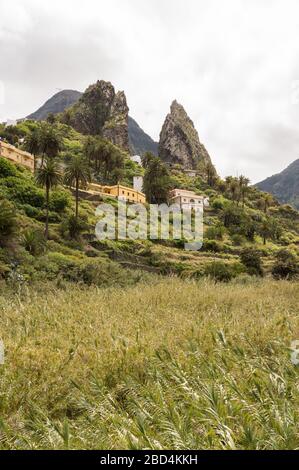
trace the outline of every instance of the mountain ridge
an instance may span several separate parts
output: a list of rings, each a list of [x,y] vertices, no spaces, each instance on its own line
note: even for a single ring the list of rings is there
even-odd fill
[[[271,176],[260,182],[255,185],[258,189],[270,193],[277,198],[278,201],[285,204],[289,204],[293,206],[297,209],[299,209],[299,159],[297,159],[281,172]]]
[[[62,113],[77,103],[84,93],[74,90],[62,90],[51,97],[36,111],[27,116],[26,119],[38,120],[46,120],[49,114],[54,114],[54,115]],[[136,120],[129,116],[128,117],[129,148],[131,155],[137,154],[142,156],[146,152],[151,152],[157,155],[158,153],[158,143],[153,140],[139,125]]]

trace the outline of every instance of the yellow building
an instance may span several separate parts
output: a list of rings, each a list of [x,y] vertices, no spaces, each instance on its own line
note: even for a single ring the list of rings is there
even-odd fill
[[[114,197],[127,202],[134,203],[146,203],[146,199],[145,194],[136,190],[121,185],[109,186],[104,186],[93,183],[89,184],[87,189],[92,192],[99,193],[102,195]]]
[[[29,153],[21,150],[5,142],[1,141],[0,142],[0,157],[6,158],[8,160],[16,164],[18,164],[27,168],[31,171],[33,172],[34,170],[34,157]]]

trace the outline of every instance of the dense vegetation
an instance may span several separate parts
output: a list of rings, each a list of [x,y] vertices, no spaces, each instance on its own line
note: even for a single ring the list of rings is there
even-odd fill
[[[5,160],[0,159],[0,277],[9,282],[13,279],[32,281],[37,278],[69,280],[97,284],[115,282],[140,278],[132,270],[128,276],[126,268],[137,268],[144,272],[193,278],[208,276],[217,281],[229,281],[238,276],[262,276],[272,273],[275,279],[292,279],[298,276],[298,246],[299,220],[298,213],[288,205],[280,205],[269,195],[251,186],[245,177],[220,179],[211,165],[207,165],[201,176],[189,178],[179,166],[168,169],[159,159],[148,153],[143,158],[144,169],[132,162],[127,154],[109,142],[99,137],[83,136],[67,126],[60,124],[54,116],[50,116],[48,122],[38,123],[26,121],[15,127],[1,128],[0,133],[3,138],[30,151],[36,158],[35,176]],[[121,183],[132,186],[133,175],[144,174],[144,189],[150,202],[167,202],[168,190],[172,188],[187,188],[210,197],[210,206],[205,213],[204,247],[200,252],[188,253],[182,250],[183,242],[176,241],[138,242],[99,242],[95,240],[94,229],[96,222],[94,211],[99,200],[93,203],[86,200],[79,200],[79,188],[85,186],[91,180],[106,184]],[[69,191],[66,186],[72,186],[75,190]],[[106,274],[110,268],[112,275]]]
[[[279,205],[271,196],[251,187],[246,177],[220,179],[209,164],[197,178],[189,178],[179,166],[168,169],[154,154],[144,154],[143,169],[131,161],[126,153],[98,136],[83,136],[50,116],[48,123],[24,122],[13,128],[0,128],[1,137],[28,150],[35,155],[36,164],[35,175],[0,158],[0,333],[5,345],[5,365],[0,367],[0,449],[291,449],[298,448],[298,371],[291,361],[289,348],[292,341],[298,339],[298,260],[299,224],[298,213],[288,205]],[[206,208],[203,249],[198,252],[184,252],[183,241],[98,241],[95,237],[95,208],[101,199],[91,200],[79,197],[90,180],[108,184],[119,182],[131,186],[135,174],[144,174],[144,189],[150,202],[166,202],[170,188],[186,188],[210,197],[210,207]],[[115,208],[118,201],[106,198]]]
[[[252,449],[295,449],[299,446],[298,423],[299,396],[298,391],[298,369],[292,364],[289,349],[292,341],[298,339],[299,330],[298,315],[299,290],[296,283],[252,279],[217,285],[207,281],[185,281],[172,278],[124,289],[112,288],[106,289],[69,287],[64,290],[40,283],[34,288],[23,287],[16,293],[7,290],[0,295],[0,330],[6,346],[6,360],[0,371],[1,401],[0,448],[5,449]]]

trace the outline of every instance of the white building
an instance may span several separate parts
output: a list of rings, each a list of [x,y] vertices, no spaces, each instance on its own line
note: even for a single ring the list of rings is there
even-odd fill
[[[142,166],[142,160],[141,156],[137,155],[133,156],[130,157],[132,161],[136,163],[141,166]]]
[[[17,120],[12,119],[8,119],[6,123],[6,127],[11,126],[16,126],[17,124]]]
[[[143,192],[143,177],[141,176],[134,176],[133,181],[133,186],[134,190],[138,191],[139,192]]]
[[[183,209],[192,209],[196,211],[203,211],[205,206],[209,206],[209,198],[202,196],[197,195],[192,191],[181,189],[174,189],[170,194],[170,204],[178,204]]]

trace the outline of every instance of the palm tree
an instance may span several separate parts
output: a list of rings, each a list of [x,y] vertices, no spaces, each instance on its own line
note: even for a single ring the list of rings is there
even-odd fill
[[[263,244],[266,245],[267,239],[270,238],[271,234],[269,225],[269,221],[268,220],[264,220],[261,225],[260,228],[260,234],[263,239]]]
[[[90,168],[91,164],[95,157],[96,149],[96,140],[94,137],[90,136],[88,136],[85,141],[84,143],[83,150],[84,156],[85,154],[88,159],[89,166]]]
[[[229,190],[230,190],[233,202],[235,202],[238,197],[239,186],[238,181],[236,178],[232,178],[229,185]]]
[[[37,184],[45,188],[46,194],[46,214],[45,235],[45,239],[48,240],[49,232],[49,200],[50,190],[54,187],[58,185],[62,180],[62,175],[58,164],[56,159],[46,158],[43,163],[41,167],[37,171],[36,176],[36,180]]]
[[[66,184],[71,187],[75,186],[76,207],[75,211],[76,219],[78,219],[79,207],[79,189],[80,185],[86,187],[91,178],[90,176],[90,172],[87,161],[81,156],[74,156],[67,165],[65,171],[65,177],[64,179]]]
[[[265,194],[263,197],[263,203],[264,209],[264,213],[267,214],[269,208],[273,203],[273,197],[269,194]]]
[[[204,170],[206,178],[206,181],[209,186],[212,187],[214,186],[216,179],[216,172],[214,167],[212,163],[210,162],[208,162],[205,167]]]
[[[40,135],[39,128],[35,128],[28,136],[25,140],[25,150],[31,154],[33,155],[34,159],[34,173],[36,169],[36,163],[37,157],[40,151]]]
[[[242,198],[242,204],[244,209],[245,203],[245,196],[248,191],[249,188],[248,188],[250,181],[249,179],[242,175],[239,178],[239,180],[240,194]]]
[[[40,152],[42,156],[42,167],[44,162],[45,157],[56,158],[58,154],[61,150],[63,145],[63,141],[61,136],[58,130],[55,126],[48,124],[50,123],[43,122],[40,128],[40,134],[39,138]]]

